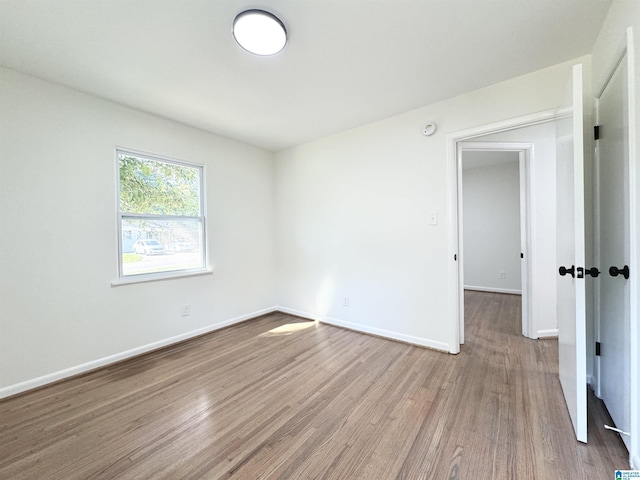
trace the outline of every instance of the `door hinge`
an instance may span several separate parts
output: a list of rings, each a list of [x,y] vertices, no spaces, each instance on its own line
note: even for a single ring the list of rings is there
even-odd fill
[[[595,126],[594,127],[594,140],[599,140],[600,136],[600,127],[601,126],[597,125]]]
[[[599,342],[595,342],[595,354],[596,356],[600,356],[601,348],[601,343]]]

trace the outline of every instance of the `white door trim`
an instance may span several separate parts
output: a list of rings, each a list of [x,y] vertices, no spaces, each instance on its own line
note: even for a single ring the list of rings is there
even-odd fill
[[[461,251],[460,246],[458,186],[458,180],[461,176],[460,168],[458,160],[458,144],[465,141],[469,141],[481,136],[509,131],[520,128],[549,122],[572,115],[572,107],[567,107],[537,113],[479,126],[446,135],[446,151],[449,193],[449,243],[449,256],[451,260],[448,274],[452,319],[449,326],[449,337],[450,353],[457,354],[460,350],[460,346],[463,340],[464,330],[460,328],[464,321],[464,311],[461,307],[460,298],[463,285],[461,281],[458,257]]]
[[[501,142],[470,142],[460,141],[458,145],[457,156],[458,172],[462,172],[463,152],[484,152],[489,151],[512,152],[518,153],[519,165],[520,225],[520,252],[525,255],[521,265],[522,315],[522,335],[531,338],[537,338],[537,329],[531,315],[531,272],[531,254],[530,243],[532,227],[530,214],[531,208],[531,191],[530,164],[533,153],[533,144],[529,143]],[[463,236],[464,224],[462,203],[463,187],[463,175],[459,173],[457,182],[459,251],[458,264],[458,274],[461,287],[459,298],[460,324],[460,344],[464,343],[464,259]]]
[[[630,267],[634,272],[630,285],[630,317],[637,320],[631,323],[630,340],[631,383],[630,394],[632,399],[640,398],[640,338],[640,284],[638,275],[640,271],[640,168],[638,155],[637,138],[638,127],[636,105],[637,85],[635,67],[637,65],[632,26],[627,29],[627,47],[629,94],[629,152],[630,226],[631,238],[636,240],[630,242]],[[632,435],[631,440],[630,463],[632,468],[640,470],[640,407],[636,401],[635,407],[632,402],[630,417]]]

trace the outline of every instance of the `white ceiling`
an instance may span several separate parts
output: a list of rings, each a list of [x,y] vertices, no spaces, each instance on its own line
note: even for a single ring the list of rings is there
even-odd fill
[[[611,0],[257,0],[127,0],[0,0],[0,61],[1,65],[270,150],[279,150],[423,106],[589,53],[608,9]],[[235,44],[231,31],[234,15],[247,8],[264,8],[280,16],[290,33],[289,43],[281,53],[272,57],[254,57]]]

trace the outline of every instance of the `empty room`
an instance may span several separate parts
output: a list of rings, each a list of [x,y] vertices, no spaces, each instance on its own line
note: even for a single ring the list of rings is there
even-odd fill
[[[633,478],[640,470],[640,288],[636,273],[640,268],[640,147],[637,116],[640,109],[640,2],[633,0],[264,0],[0,0],[0,478],[15,479],[461,479]]]

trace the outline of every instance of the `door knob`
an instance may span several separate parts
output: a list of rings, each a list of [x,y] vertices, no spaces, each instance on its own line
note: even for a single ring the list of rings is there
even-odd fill
[[[615,277],[619,275],[622,275],[625,279],[629,279],[630,271],[628,265],[626,265],[621,269],[620,269],[614,266],[609,267],[609,272],[610,276]]]
[[[599,276],[600,272],[597,267],[591,267],[593,268],[585,269],[585,274],[589,275],[595,278]]]
[[[564,276],[568,274],[575,278],[575,266],[573,265],[569,268],[567,268],[564,266],[559,267],[559,274],[562,276]]]

